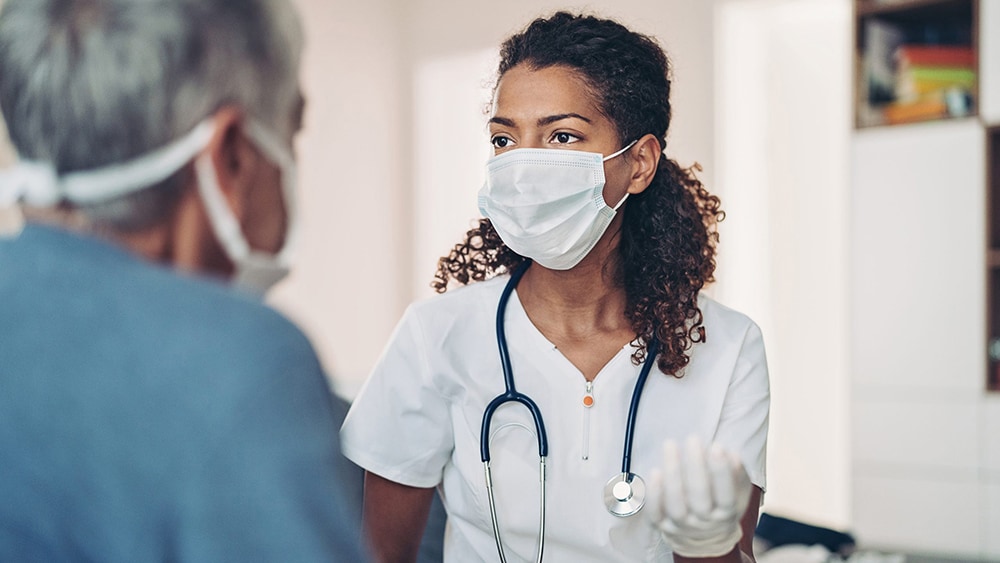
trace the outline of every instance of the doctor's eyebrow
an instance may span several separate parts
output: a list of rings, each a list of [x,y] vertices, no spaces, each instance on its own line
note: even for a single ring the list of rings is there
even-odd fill
[[[512,119],[496,116],[489,118],[489,123],[495,123],[507,127],[515,127],[515,123]]]
[[[536,125],[540,127],[546,126],[559,121],[572,118],[579,119],[587,123],[592,123],[592,120],[582,115],[575,113],[566,113],[564,114],[559,114],[543,117],[537,120]],[[495,123],[507,127],[515,127],[517,123],[512,119],[499,116],[495,116],[489,119],[489,123]]]
[[[563,114],[559,114],[545,117],[538,119],[537,124],[539,126],[545,126],[562,120],[574,118],[579,119],[587,123],[592,123],[591,119],[576,113],[567,113]]]

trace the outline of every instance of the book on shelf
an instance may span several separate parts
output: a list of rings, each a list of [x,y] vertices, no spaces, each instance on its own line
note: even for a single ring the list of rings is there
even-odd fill
[[[942,67],[974,69],[976,64],[975,52],[971,46],[930,45],[918,44],[903,44],[896,49],[895,60],[898,68],[917,67]]]
[[[899,100],[880,107],[882,120],[885,124],[897,124],[950,117],[960,117],[970,115],[973,110],[973,97],[969,91],[958,87],[952,87],[947,89],[934,92],[912,100]]]
[[[949,115],[948,103],[943,98],[931,98],[910,102],[899,102],[886,105],[883,109],[883,116],[886,123],[892,125],[943,118]]]
[[[952,89],[958,89],[970,93],[975,90],[976,80],[976,72],[968,68],[944,67],[908,67],[897,72],[896,80],[895,95],[896,100],[911,101],[932,94]]]

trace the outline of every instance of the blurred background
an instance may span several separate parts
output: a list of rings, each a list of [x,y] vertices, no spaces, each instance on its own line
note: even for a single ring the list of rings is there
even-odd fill
[[[303,235],[295,271],[275,292],[272,303],[297,321],[312,339],[340,394],[350,399],[362,384],[407,304],[430,296],[435,264],[477,219],[476,196],[490,150],[485,124],[499,42],[537,16],[566,8],[611,17],[659,39],[674,62],[673,121],[666,151],[684,165],[702,164],[701,178],[724,203],[717,283],[708,290],[717,299],[752,316],[763,328],[771,368],[772,412],[765,511],[855,533],[862,546],[1000,561],[1000,403],[990,338],[1000,335],[992,287],[1000,287],[999,260],[989,249],[1000,244],[1000,219],[993,217],[991,192],[1000,189],[1000,117],[1000,0],[594,0],[587,2],[536,0],[367,0],[363,2],[295,0],[308,37],[302,79],[309,106],[298,142]],[[945,75],[903,71],[899,49],[942,44],[971,51],[973,64],[935,61],[931,66],[956,65],[928,96],[924,85]],[[5,142],[0,141],[0,167],[14,158]]]

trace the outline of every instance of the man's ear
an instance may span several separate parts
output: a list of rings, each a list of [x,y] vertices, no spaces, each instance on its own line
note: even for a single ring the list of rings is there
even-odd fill
[[[626,192],[634,195],[642,192],[650,185],[656,173],[661,154],[662,148],[658,138],[651,134],[646,134],[638,140],[628,153],[632,166],[632,177]]]
[[[243,131],[245,117],[242,110],[233,106],[225,106],[214,113],[215,132],[204,151],[211,158],[220,190],[238,219],[242,219],[247,190],[255,174],[254,169],[256,162],[255,154]]]

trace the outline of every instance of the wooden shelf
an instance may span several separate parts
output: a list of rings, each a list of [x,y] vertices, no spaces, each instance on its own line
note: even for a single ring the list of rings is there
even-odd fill
[[[855,128],[922,122],[978,115],[979,84],[978,27],[979,0],[856,0],[854,13],[855,53]],[[941,59],[940,54],[924,61],[961,60],[948,66],[928,62],[901,64],[897,57],[905,48],[919,49],[952,48],[957,47],[971,50],[971,67],[968,54],[960,59]]]
[[[948,15],[958,13],[967,8],[970,3],[969,0],[906,0],[890,1],[862,0],[856,5],[856,15],[861,16],[870,16],[877,15],[891,17],[895,16],[907,19]]]

